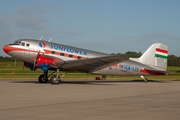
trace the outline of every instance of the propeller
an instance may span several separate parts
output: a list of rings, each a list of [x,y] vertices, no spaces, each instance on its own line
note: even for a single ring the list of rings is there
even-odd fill
[[[35,71],[35,67],[37,63],[40,51],[40,49],[35,59],[35,53],[34,56],[34,60],[33,58],[34,63],[33,67],[33,71]]]
[[[16,60],[15,58],[14,66],[16,66]]]
[[[24,61],[23,63],[24,63],[23,65],[22,76],[24,72],[24,67],[26,63]]]

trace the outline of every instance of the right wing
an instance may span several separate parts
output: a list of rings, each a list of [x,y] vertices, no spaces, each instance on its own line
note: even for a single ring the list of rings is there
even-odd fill
[[[129,57],[121,55],[118,55],[114,56],[107,56],[92,58],[83,59],[77,60],[61,61],[54,62],[54,65],[59,68],[70,71],[77,71],[86,72],[86,73],[95,71],[100,70],[107,67],[123,62],[129,60]]]

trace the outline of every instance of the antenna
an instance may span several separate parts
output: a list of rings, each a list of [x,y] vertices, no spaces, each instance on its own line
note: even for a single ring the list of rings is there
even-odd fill
[[[43,34],[40,39],[39,39],[40,41],[43,37]]]
[[[50,42],[51,41],[53,37],[51,37],[48,42]]]

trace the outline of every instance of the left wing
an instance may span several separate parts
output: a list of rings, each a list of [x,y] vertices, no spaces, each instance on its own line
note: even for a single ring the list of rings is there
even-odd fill
[[[86,73],[96,71],[107,67],[110,66],[114,65],[118,63],[123,62],[130,59],[129,58],[129,57],[121,55],[117,55],[115,56],[107,56],[92,58],[90,58],[78,60],[61,61],[54,62],[54,65],[58,67],[59,68],[71,71],[75,71],[88,72]]]

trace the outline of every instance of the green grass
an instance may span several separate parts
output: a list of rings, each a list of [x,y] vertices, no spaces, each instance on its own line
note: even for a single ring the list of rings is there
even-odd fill
[[[168,66],[167,69],[167,71],[180,71],[180,67],[178,67]]]
[[[16,80],[37,80],[39,76],[39,75],[43,74],[43,71],[40,69],[38,69],[34,72],[32,71],[28,68],[24,67],[24,73],[23,70],[23,62],[17,62],[16,65],[18,66],[14,66],[14,62],[0,62],[0,80],[11,80],[9,79]],[[101,75],[88,74],[88,75],[85,73],[68,73],[68,74],[64,76],[62,80],[95,80],[95,77],[101,77]],[[166,76],[145,76],[150,80],[180,80],[180,75],[178,74],[170,74]],[[138,76],[107,76],[107,80],[143,80]],[[167,69],[169,71],[180,71],[180,67],[174,67],[168,66]],[[59,75],[60,76],[64,74],[64,72],[60,72]],[[10,73],[13,71],[14,71],[14,73]],[[51,73],[50,71],[49,73]]]
[[[3,73],[1,72],[5,73],[8,72],[6,73],[13,71],[18,72],[23,71],[23,66],[12,66],[14,67],[10,66],[5,66],[7,67],[3,66],[0,66],[0,73]],[[28,68],[24,67],[24,72],[33,72]],[[39,72],[43,70],[40,69],[35,70]]]
[[[0,62],[0,66],[14,66],[14,62]],[[16,66],[23,66],[23,62],[16,62]]]

